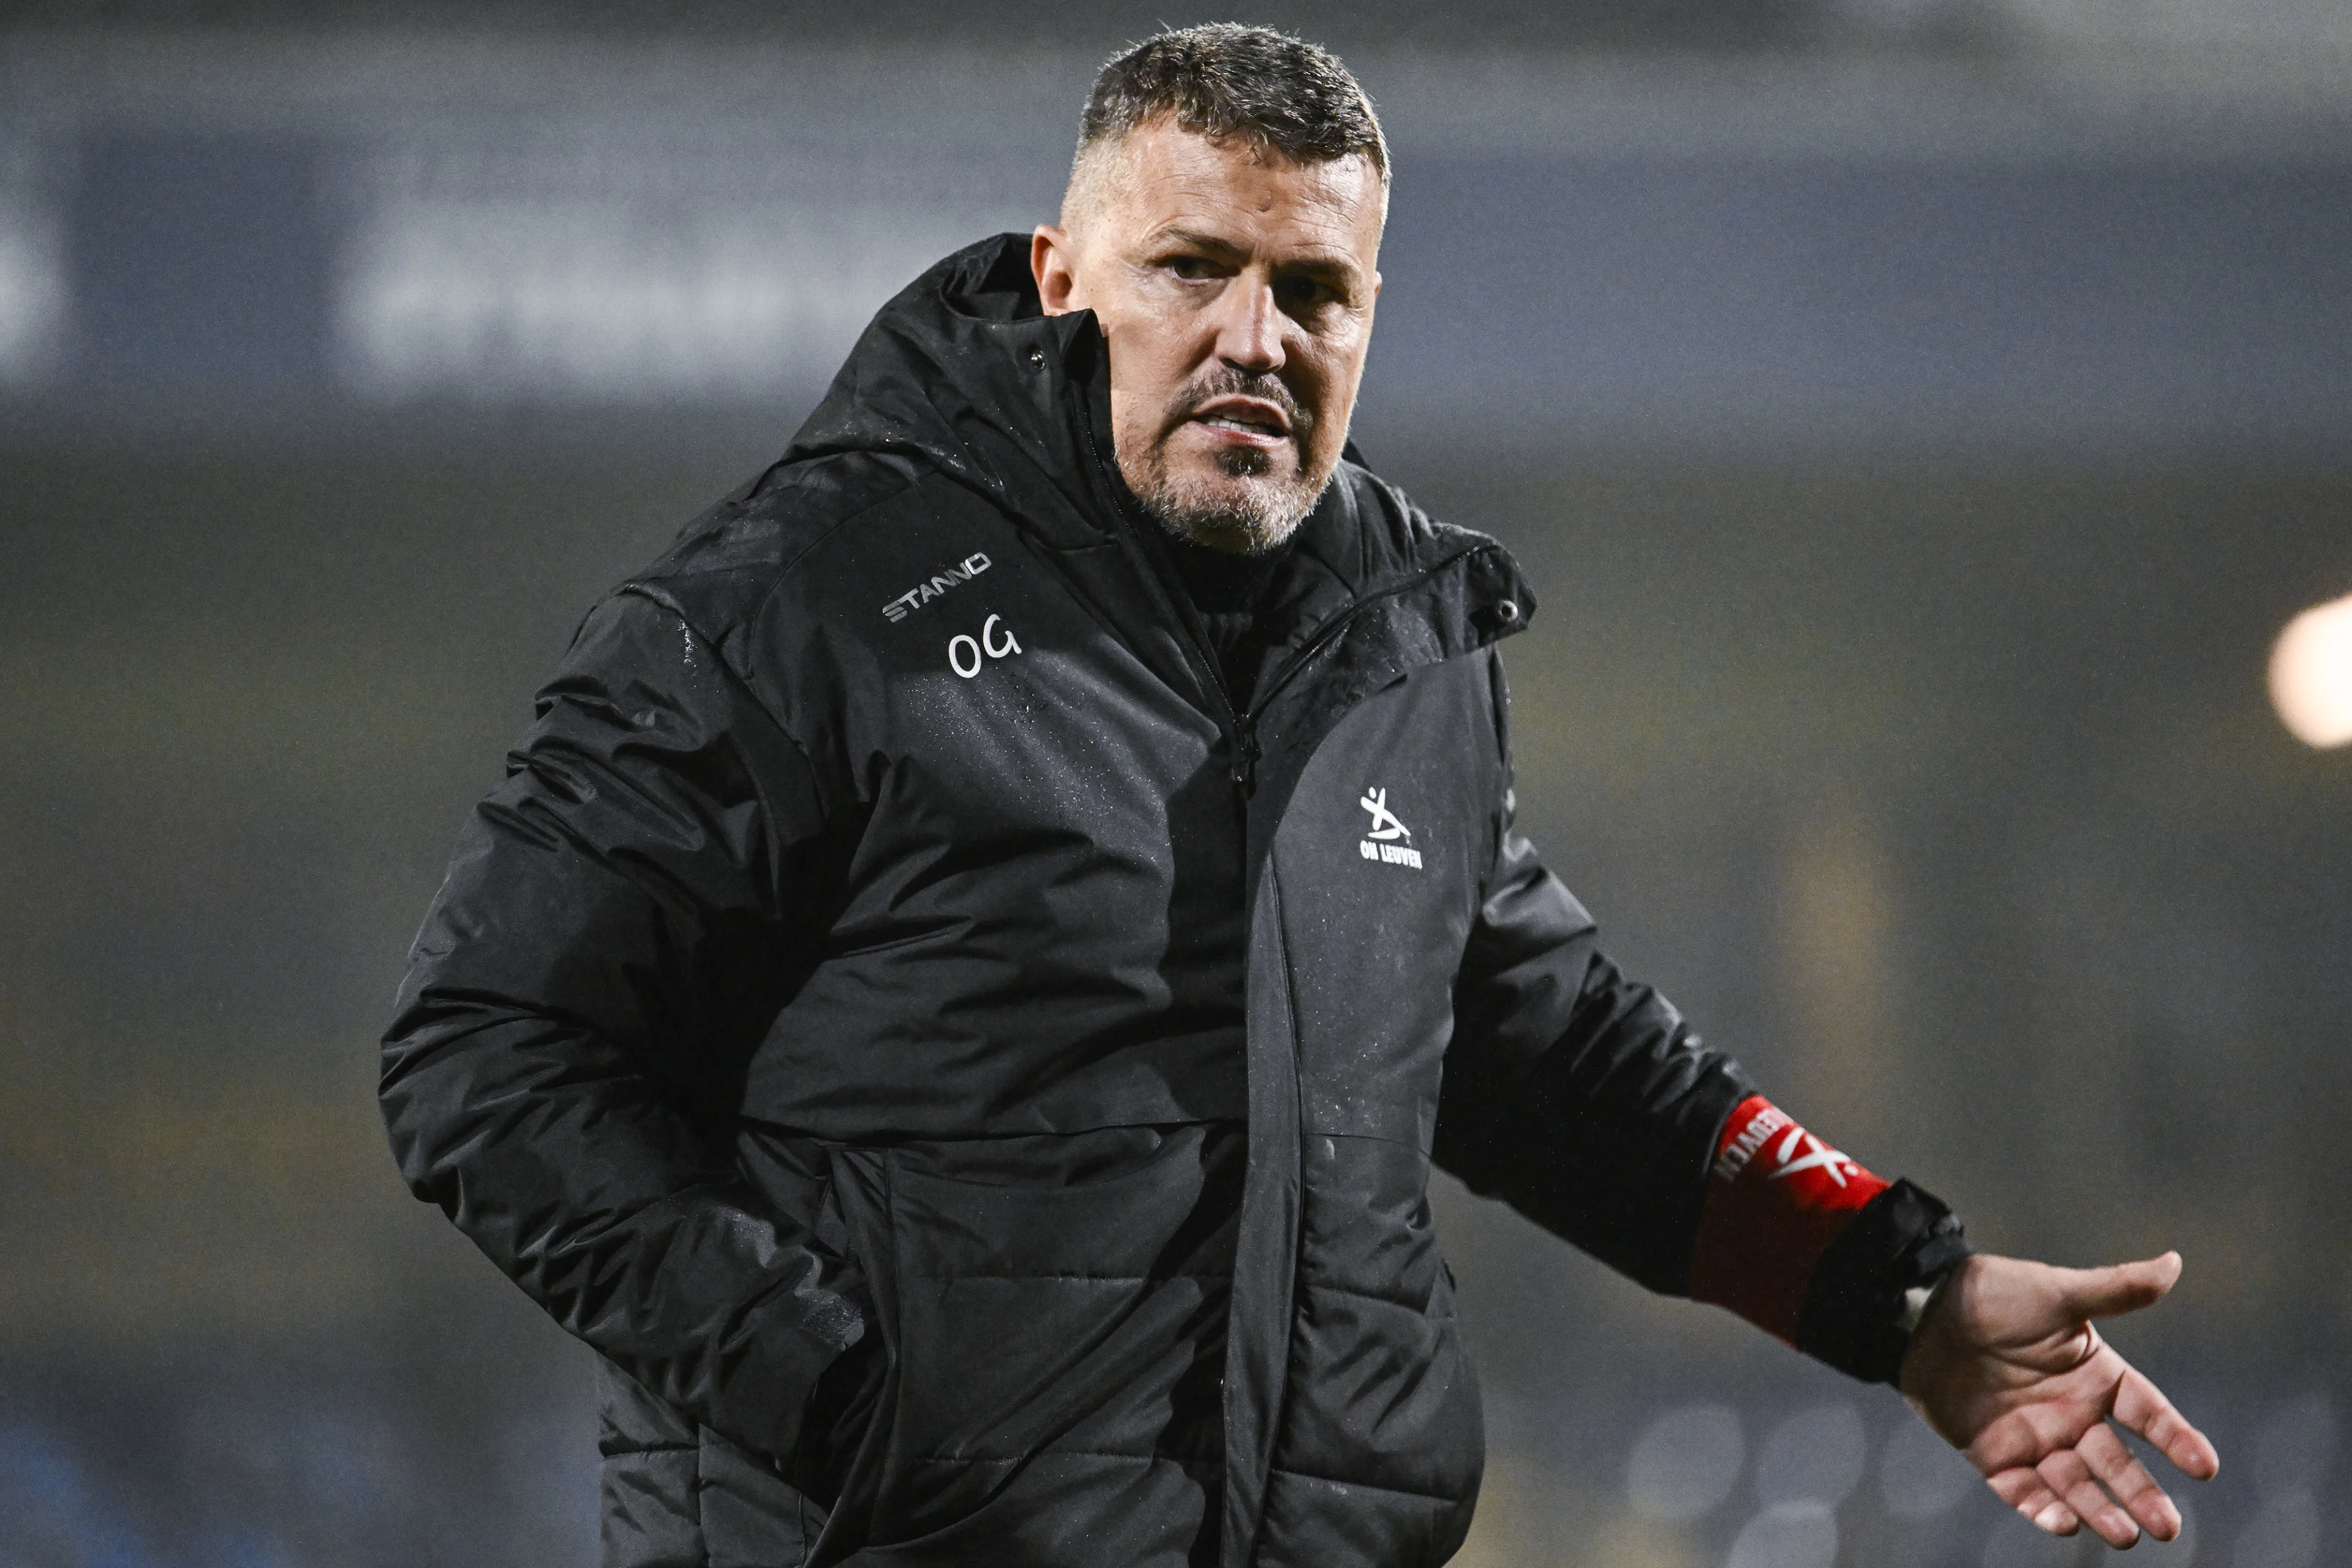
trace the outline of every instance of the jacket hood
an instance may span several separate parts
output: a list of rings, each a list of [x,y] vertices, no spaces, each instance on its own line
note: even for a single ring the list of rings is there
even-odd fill
[[[1076,529],[1065,545],[1099,541],[1116,471],[1103,472],[1108,451],[1108,392],[1102,337],[1091,310],[1045,316],[1030,272],[1028,236],[1005,232],[965,247],[932,266],[887,303],[871,321],[783,457],[784,463],[846,452],[896,453],[934,465],[1052,535]]]

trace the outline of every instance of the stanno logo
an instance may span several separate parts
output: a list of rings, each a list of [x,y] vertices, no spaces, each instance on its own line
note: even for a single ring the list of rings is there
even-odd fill
[[[901,620],[913,609],[961,583],[968,582],[991,566],[991,561],[984,553],[975,552],[945,572],[937,574],[884,605],[883,613],[893,622]]]
[[[1421,869],[1423,864],[1420,851],[1410,844],[1411,832],[1389,807],[1384,788],[1369,787],[1358,805],[1370,815],[1370,824],[1360,844],[1360,855],[1365,859]]]

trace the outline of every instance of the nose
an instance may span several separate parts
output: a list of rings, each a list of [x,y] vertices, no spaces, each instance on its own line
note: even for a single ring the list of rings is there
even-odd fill
[[[1277,374],[1286,362],[1282,342],[1285,319],[1277,304],[1271,282],[1244,275],[1235,279],[1223,302],[1226,308],[1218,327],[1217,354],[1228,364],[1252,374]]]

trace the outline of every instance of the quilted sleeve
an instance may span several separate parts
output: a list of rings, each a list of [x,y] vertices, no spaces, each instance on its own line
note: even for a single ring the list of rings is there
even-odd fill
[[[774,1456],[794,1453],[812,1388],[868,1325],[861,1273],[811,1234],[811,1216],[772,1212],[732,1165],[728,1118],[749,1052],[814,961],[826,866],[824,826],[813,765],[670,603],[625,590],[592,613],[539,704],[537,721],[509,757],[509,777],[473,813],[413,951],[382,1057],[381,1110],[403,1175],[554,1319],[651,1391],[729,1437]]]

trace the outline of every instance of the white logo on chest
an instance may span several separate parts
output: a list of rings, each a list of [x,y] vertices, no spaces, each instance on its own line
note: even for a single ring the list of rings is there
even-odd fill
[[[1365,859],[1421,869],[1423,859],[1419,850],[1411,845],[1411,831],[1389,807],[1385,788],[1369,787],[1358,804],[1371,816],[1364,838],[1360,841],[1360,855]]]
[[[977,678],[984,665],[983,654],[989,658],[1000,659],[1019,654],[1024,650],[1008,626],[1000,632],[1001,616],[992,613],[987,618],[978,640],[968,634],[960,634],[950,638],[948,647],[948,658],[956,674],[966,679]]]

